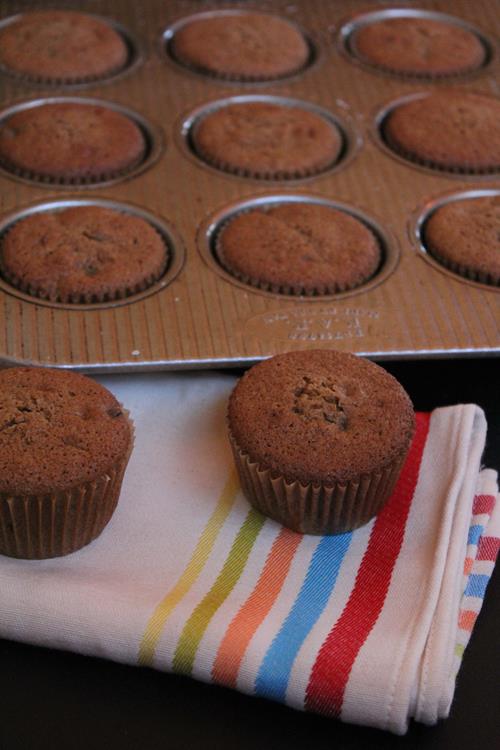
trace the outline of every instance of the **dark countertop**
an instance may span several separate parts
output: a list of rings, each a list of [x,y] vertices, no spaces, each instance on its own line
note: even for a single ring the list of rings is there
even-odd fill
[[[500,617],[500,571],[497,566],[460,671],[450,718],[431,729],[414,723],[405,737],[342,724],[318,716],[304,714],[270,702],[195,682],[186,678],[6,641],[0,641],[0,656],[2,667],[2,690],[0,704],[0,750],[61,750],[85,748],[129,749],[146,748],[232,749],[312,747],[316,750],[338,748],[452,748],[456,750],[498,746],[500,732],[498,681],[500,654],[497,646]],[[484,465],[500,470],[500,359],[472,359],[384,363],[409,391],[417,410],[428,410],[438,406],[474,402],[485,409],[489,427]]]

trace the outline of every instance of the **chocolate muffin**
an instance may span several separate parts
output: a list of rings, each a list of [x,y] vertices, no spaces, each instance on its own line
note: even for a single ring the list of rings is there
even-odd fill
[[[147,288],[158,279],[166,269],[168,252],[163,239],[149,223],[142,219],[116,210],[94,206],[78,206],[59,211],[33,214],[15,224],[4,237],[0,255],[0,268],[4,277],[17,288],[34,296],[57,302],[89,303],[123,298]]]
[[[133,438],[131,425],[121,406],[107,389],[88,378],[70,371],[28,368],[14,368],[0,371],[0,553],[14,557],[37,559],[65,555],[82,547],[97,537],[109,521],[117,503],[124,473],[132,447]]]
[[[252,505],[265,514],[297,532],[317,534],[343,533],[362,525],[379,512],[390,496],[407,454],[414,431],[414,413],[409,397],[398,382],[381,367],[354,355],[328,350],[291,352],[273,357],[251,368],[240,380],[231,394],[228,410],[228,426],[233,453],[244,493]]]
[[[437,77],[461,74],[478,69],[485,61],[486,51],[479,38],[473,33],[454,23],[427,18],[413,17],[397,17],[368,23],[355,32],[350,40],[352,50],[362,61],[388,72],[412,76]]]
[[[179,62],[202,73],[231,80],[252,81],[266,80],[288,76],[302,69],[309,59],[309,48],[303,36],[297,28],[288,21],[272,15],[253,12],[243,12],[237,14],[227,13],[211,16],[195,18],[179,28],[174,35],[172,43],[172,53]]]
[[[107,107],[83,103],[59,102],[30,107],[17,112],[0,124],[0,163],[15,174],[37,180],[57,182],[98,182],[125,174],[140,163],[146,152],[145,138],[139,126],[128,117]]]
[[[433,212],[425,224],[424,233],[426,247],[432,256],[445,266],[461,276],[492,285],[500,286],[500,194],[492,196],[453,200],[443,205]]]
[[[337,127],[323,117],[304,108],[258,101],[250,101],[223,106],[206,115],[195,125],[192,135],[194,150],[204,161],[224,171],[243,176],[267,179],[295,179],[319,173],[334,165],[338,159],[343,145],[342,136]]]
[[[321,204],[292,202],[262,210],[254,210],[237,215],[223,227],[217,239],[217,255],[223,267],[236,277],[251,285],[278,293],[314,295],[331,294],[358,286],[374,275],[381,261],[381,251],[377,238],[363,223],[346,212]]]
[[[383,134],[389,146],[403,157],[420,164],[438,169],[466,173],[492,173],[500,170],[500,101],[493,97],[456,90],[447,90],[426,95],[396,106],[389,114],[383,124]]]
[[[0,65],[9,71],[38,82],[75,83],[98,79],[116,72],[125,66],[128,56],[127,46],[123,38],[106,22],[80,12],[52,10],[24,12],[0,30]]]

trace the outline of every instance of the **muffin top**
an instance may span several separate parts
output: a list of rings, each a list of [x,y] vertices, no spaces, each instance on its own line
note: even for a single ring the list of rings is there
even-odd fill
[[[216,16],[194,19],[181,27],[173,36],[173,54],[181,62],[202,72],[231,79],[248,80],[264,80],[286,76],[299,70],[306,64],[309,54],[308,46],[302,34],[289,22],[273,15],[249,12],[237,14],[223,14]]]
[[[129,422],[116,399],[107,389],[90,379],[70,371],[30,368],[13,368],[0,371],[0,492],[16,495],[38,495],[59,490],[63,491],[100,477],[127,455],[131,445],[132,437]]]
[[[91,178],[98,179],[115,176],[134,166],[143,158],[146,146],[144,137],[139,127],[128,117],[109,108],[91,104],[63,102],[40,105],[18,111],[0,125],[0,159],[9,169],[30,175],[60,179]]]
[[[251,368],[240,380],[231,394],[228,411],[229,428],[238,446],[253,461],[290,481],[298,480],[305,484],[312,482],[331,484],[346,482],[360,475],[367,475],[386,466],[406,451],[414,431],[414,413],[410,399],[400,384],[382,368],[369,361],[350,354],[328,350],[293,351],[273,357]]]
[[[167,251],[161,236],[143,219],[111,209],[93,206],[78,206],[55,212],[36,213],[18,222],[6,235],[2,243],[0,264],[3,274],[15,285],[37,296],[55,301],[101,301],[134,292],[160,277],[167,264]]]
[[[388,71],[406,74],[437,76],[458,74],[474,70],[483,64],[485,57],[485,50],[479,38],[473,33],[455,24],[427,18],[409,17],[401,17],[377,21],[363,26],[354,34],[353,49],[364,61]]]
[[[239,214],[222,229],[217,241],[217,254],[222,264],[229,272],[245,281],[276,291],[290,291],[295,294],[308,293],[327,294],[356,286],[371,277],[380,263],[381,255],[379,244],[375,236],[362,222],[345,212],[324,205],[294,202],[263,210],[254,210]]]
[[[47,10],[22,13],[0,31],[0,64],[13,71],[40,80],[69,81],[100,77],[118,70],[126,64],[128,54],[126,45],[121,35],[103,21],[79,12]]]
[[[204,116],[194,128],[193,137],[195,150],[202,159],[223,170],[247,176],[267,178],[294,178],[316,173],[334,164],[342,150],[342,137],[335,125],[319,115],[303,108],[256,101],[251,101],[223,106]]]
[[[444,90],[401,104],[393,109],[384,123],[384,134],[389,145],[406,157],[437,168],[469,171],[493,171],[500,168],[500,101],[492,97],[456,90]]]
[[[489,277],[492,283],[500,284],[500,195],[450,201],[433,212],[425,225],[425,242],[430,252],[452,266],[456,264],[469,273]]]

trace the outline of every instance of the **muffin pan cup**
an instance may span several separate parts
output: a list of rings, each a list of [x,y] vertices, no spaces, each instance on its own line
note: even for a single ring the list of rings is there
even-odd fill
[[[124,64],[101,75],[94,75],[74,77],[47,77],[31,75],[16,71],[0,63],[0,73],[28,86],[73,89],[85,88],[97,84],[112,82],[131,72],[142,63],[143,56],[137,41],[125,27],[113,20],[90,13],[85,14],[104,23],[113,29],[122,38],[127,50],[127,58]],[[0,20],[0,31],[21,17],[22,13],[17,14]]]
[[[38,304],[62,309],[88,311],[132,303],[158,292],[170,284],[180,271],[184,262],[184,248],[175,228],[158,217],[136,206],[106,199],[85,199],[80,197],[43,201],[26,208],[0,222],[0,288],[25,300],[29,300]],[[55,212],[80,206],[105,208],[140,218],[148,223],[161,237],[165,246],[166,259],[164,271],[160,276],[151,277],[132,289],[125,288],[112,297],[105,295],[94,296],[84,299],[80,296],[70,299],[50,300],[41,295],[39,289],[33,288],[25,282],[6,273],[2,263],[1,245],[3,238],[16,223],[29,216]]]
[[[334,300],[365,291],[382,282],[395,270],[399,259],[399,249],[394,237],[378,222],[357,208],[311,194],[269,193],[271,194],[252,197],[247,200],[224,207],[209,218],[200,229],[198,235],[198,249],[206,263],[226,280],[243,288],[252,289],[273,296],[279,295],[311,299]],[[235,272],[225,263],[219,245],[219,238],[222,231],[232,220],[243,213],[256,210],[262,211],[281,205],[292,205],[297,203],[304,203],[328,207],[342,211],[358,220],[370,230],[376,239],[381,251],[381,260],[377,269],[370,277],[350,286],[323,287],[312,291],[307,291],[302,287],[272,285]]]
[[[8,123],[9,118],[19,112],[49,104],[74,104],[103,107],[122,115],[132,121],[140,130],[144,139],[145,149],[143,154],[125,168],[111,172],[86,176],[73,176],[69,177],[41,174],[20,167],[4,158],[0,157],[0,170],[17,179],[27,182],[53,187],[101,187],[108,186],[137,175],[152,166],[162,153],[164,146],[162,130],[138,113],[116,103],[101,99],[77,97],[48,97],[22,101],[0,111],[0,128]]]
[[[366,70],[381,75],[385,75],[402,80],[433,83],[449,83],[475,77],[482,74],[490,63],[493,57],[494,43],[481,31],[477,27],[454,15],[415,8],[388,7],[383,9],[366,12],[357,12],[342,23],[336,39],[339,52],[345,56],[350,62],[361,66]],[[376,23],[399,18],[438,21],[466,31],[474,35],[484,49],[484,59],[480,65],[452,72],[432,73],[425,71],[403,71],[376,64],[363,56],[356,47],[356,34],[364,27]],[[453,10],[451,2],[448,9]]]
[[[197,66],[184,59],[175,52],[174,39],[176,33],[183,27],[193,22],[201,20],[231,16],[243,16],[250,11],[256,11],[255,7],[247,10],[230,8],[222,10],[215,10],[198,13],[188,16],[183,16],[166,28],[161,38],[160,53],[172,64],[190,74],[207,78],[211,80],[225,84],[248,85],[266,85],[287,81],[303,74],[317,62],[319,57],[319,46],[309,33],[302,28],[291,18],[287,18],[288,23],[296,29],[303,38],[309,50],[309,54],[305,63],[288,72],[273,76],[245,74],[238,75],[229,73],[217,72],[207,68]],[[267,11],[263,9],[258,9],[257,13],[276,17],[276,13]]]
[[[352,119],[344,112],[339,114],[308,101],[293,98],[259,94],[245,94],[211,101],[186,114],[180,121],[180,137],[176,138],[178,144],[185,154],[195,159],[197,163],[217,172],[222,172],[229,175],[261,182],[285,183],[296,182],[318,177],[345,167],[354,157],[362,142],[361,136]],[[264,103],[305,110],[323,119],[338,133],[341,139],[341,147],[335,159],[330,162],[314,167],[292,170],[263,170],[239,167],[221,159],[217,160],[202,150],[196,143],[196,130],[205,117],[227,106],[246,103]]]

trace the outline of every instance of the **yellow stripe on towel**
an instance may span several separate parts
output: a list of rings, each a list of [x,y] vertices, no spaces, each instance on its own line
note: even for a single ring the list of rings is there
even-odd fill
[[[219,533],[235,501],[239,486],[238,478],[234,470],[226,482],[216,507],[204,529],[189,562],[180,577],[158,605],[149,621],[140,645],[137,664],[145,666],[152,666],[156,648],[166,621],[176,606],[187,593],[199,576],[205,565]]]

